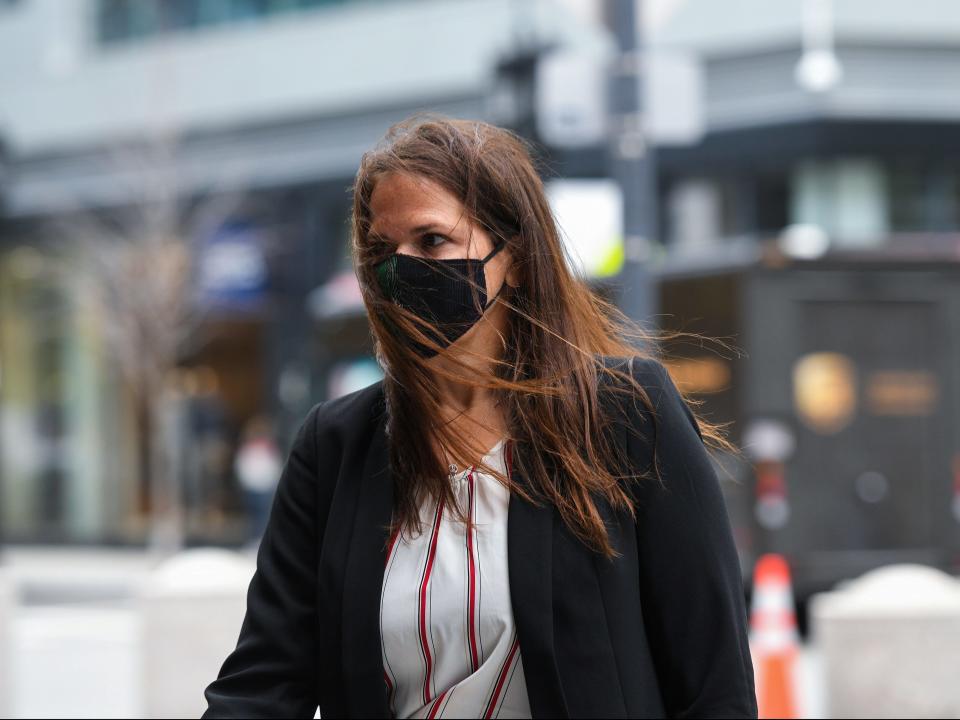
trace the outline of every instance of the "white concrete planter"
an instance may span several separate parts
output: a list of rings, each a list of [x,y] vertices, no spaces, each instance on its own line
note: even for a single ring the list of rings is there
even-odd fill
[[[186,550],[161,564],[148,577],[138,595],[142,632],[141,646],[145,713],[147,717],[199,717],[207,709],[202,690],[216,678],[223,661],[236,645],[246,606],[246,593],[255,569],[255,562],[248,556],[226,550],[202,548]]]
[[[874,570],[851,582],[843,583],[833,591],[812,596],[810,608],[812,638],[823,654],[828,717],[960,717],[960,581],[931,567],[902,563]]]
[[[13,666],[12,648],[13,642],[13,622],[16,609],[16,587],[12,573],[6,569],[0,566],[0,717],[10,717],[13,712],[12,694],[14,690],[12,678]]]

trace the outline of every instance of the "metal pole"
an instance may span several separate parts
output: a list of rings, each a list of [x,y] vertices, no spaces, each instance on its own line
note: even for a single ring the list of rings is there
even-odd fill
[[[617,288],[616,302],[630,318],[652,329],[657,305],[654,282],[649,272],[648,263],[658,234],[656,166],[652,149],[647,143],[644,119],[644,66],[641,28],[642,0],[604,0],[605,19],[617,42],[619,53],[614,62],[610,79],[609,110],[611,133],[609,152],[610,175],[619,183],[623,193],[623,215],[625,262]]]

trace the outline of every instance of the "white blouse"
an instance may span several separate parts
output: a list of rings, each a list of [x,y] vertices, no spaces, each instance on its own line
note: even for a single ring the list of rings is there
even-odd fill
[[[385,682],[393,717],[420,718],[531,718],[518,640],[511,607],[508,576],[507,531],[508,489],[487,473],[476,471],[474,466],[452,477],[457,501],[468,510],[477,528],[468,536],[464,527],[442,503],[425,502],[420,510],[425,529],[417,538],[393,538],[387,557],[382,590],[380,624]],[[500,472],[506,472],[505,443],[503,438],[482,459]]]

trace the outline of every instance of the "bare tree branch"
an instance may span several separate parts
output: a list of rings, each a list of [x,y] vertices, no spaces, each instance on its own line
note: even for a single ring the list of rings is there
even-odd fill
[[[123,374],[149,420],[146,428],[149,461],[140,465],[150,467],[153,542],[161,544],[164,552],[176,551],[182,542],[182,531],[173,519],[178,516],[179,488],[173,465],[164,454],[162,406],[170,375],[187,349],[194,353],[202,348],[211,335],[207,331],[211,308],[198,300],[195,239],[215,231],[243,203],[243,191],[225,190],[228,181],[222,177],[188,213],[185,209],[185,192],[178,182],[178,134],[167,127],[154,134],[142,148],[118,143],[105,149],[114,177],[129,179],[132,202],[124,208],[103,210],[76,201],[69,211],[50,220],[46,228],[53,251],[42,268],[57,286],[74,288],[75,311],[84,317],[97,319],[109,359]],[[231,186],[243,185],[234,178]]]

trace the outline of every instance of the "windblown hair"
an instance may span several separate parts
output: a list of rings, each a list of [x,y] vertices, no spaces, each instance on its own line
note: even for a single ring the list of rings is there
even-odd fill
[[[392,126],[378,145],[363,155],[353,186],[352,235],[353,260],[367,310],[377,358],[384,371],[384,388],[388,414],[389,455],[395,483],[392,531],[423,532],[418,508],[425,495],[444,502],[469,529],[470,520],[456,501],[442,451],[464,467],[478,465],[527,501],[552,503],[571,532],[588,546],[608,557],[616,556],[595,498],[603,498],[613,508],[634,511],[627,483],[621,471],[628,466],[605,430],[616,418],[606,417],[600,399],[601,373],[608,373],[634,391],[653,413],[649,397],[628,371],[605,367],[601,356],[661,358],[664,335],[648,331],[594,291],[573,270],[542,184],[533,146],[513,132],[483,122],[451,118],[433,113],[420,113]],[[508,330],[502,338],[502,356],[483,359],[490,371],[482,373],[453,354],[442,369],[430,364],[396,336],[398,330],[426,346],[442,351],[428,323],[387,298],[379,285],[375,266],[388,252],[385,244],[369,237],[371,197],[378,179],[389,173],[404,173],[434,182],[461,200],[465,215],[496,242],[503,238],[512,256],[519,286],[497,300],[508,308]],[[441,419],[437,376],[489,390],[499,401],[507,423],[512,462],[529,481],[529,491],[487,464]],[[704,440],[715,448],[738,453],[717,426],[696,415]]]

